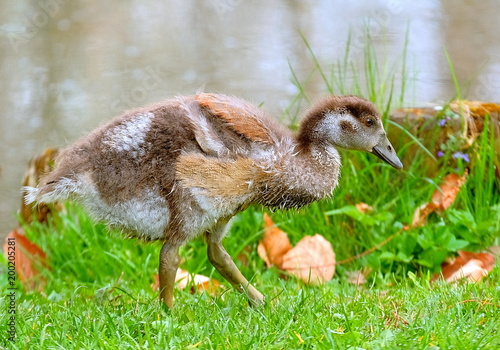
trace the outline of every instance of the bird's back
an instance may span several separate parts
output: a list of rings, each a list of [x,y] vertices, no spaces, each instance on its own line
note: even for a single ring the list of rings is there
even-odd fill
[[[128,232],[146,239],[162,239],[166,230],[183,232],[179,240],[186,240],[206,229],[221,217],[234,215],[253,199],[251,183],[256,175],[254,163],[260,159],[265,158],[291,140],[291,134],[253,105],[237,98],[212,94],[201,94],[171,99],[158,104],[130,111],[110,121],[63,151],[56,161],[57,168],[45,177],[37,190],[28,191],[29,199],[45,202],[70,199],[78,200],[97,219],[125,228]]]

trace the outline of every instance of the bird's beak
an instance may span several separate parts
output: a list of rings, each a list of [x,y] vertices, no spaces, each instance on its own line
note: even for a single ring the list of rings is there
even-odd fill
[[[393,147],[387,138],[386,134],[382,135],[378,144],[372,148],[372,153],[374,154],[392,166],[397,169],[402,169],[403,165],[397,155]]]

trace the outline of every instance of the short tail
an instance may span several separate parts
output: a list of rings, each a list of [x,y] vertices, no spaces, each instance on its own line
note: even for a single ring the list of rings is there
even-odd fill
[[[23,198],[26,205],[34,203],[38,201],[39,199],[39,192],[40,192],[39,188],[29,186],[25,186],[21,188],[22,195],[23,193]]]
[[[79,180],[66,177],[60,177],[55,180],[50,180],[49,182],[43,181],[36,187],[27,186],[21,187],[25,204],[38,203],[52,203],[60,201],[65,201],[73,198],[74,196],[82,193],[82,184]]]

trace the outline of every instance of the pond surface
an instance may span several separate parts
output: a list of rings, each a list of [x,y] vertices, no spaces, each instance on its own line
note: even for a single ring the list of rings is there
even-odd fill
[[[363,75],[363,52],[366,46],[367,27],[380,60],[387,58],[387,69],[402,57],[408,31],[408,42],[406,64],[410,81],[404,104],[411,106],[445,102],[456,94],[444,50],[448,52],[464,94],[470,99],[500,101],[500,26],[499,2],[495,0],[469,1],[464,0],[382,1],[266,1],[220,0],[211,2],[160,0],[144,2],[139,0],[98,2],[57,0],[17,0],[0,2],[0,238],[16,224],[14,216],[20,201],[19,188],[28,160],[48,147],[63,147],[124,110],[180,94],[192,94],[199,90],[237,95],[260,104],[271,114],[280,116],[298,91],[292,80],[292,70],[304,85],[308,96],[313,99],[325,93],[325,85],[317,73],[308,78],[315,67],[302,36],[306,38],[318,61],[327,68],[332,64],[343,60],[350,32],[350,64]]]

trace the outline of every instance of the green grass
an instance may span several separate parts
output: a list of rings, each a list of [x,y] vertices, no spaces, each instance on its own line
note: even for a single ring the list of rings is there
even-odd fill
[[[293,245],[305,235],[322,234],[332,243],[338,261],[351,257],[373,247],[396,233],[395,238],[369,255],[338,266],[333,280],[319,287],[307,286],[291,278],[282,279],[279,270],[266,268],[256,251],[263,227],[262,208],[251,208],[237,216],[224,244],[242,271],[267,298],[267,304],[260,308],[251,308],[244,297],[233,290],[207,261],[205,244],[197,239],[182,249],[183,267],[191,272],[207,275],[222,282],[223,287],[214,296],[177,291],[174,311],[164,310],[151,286],[157,273],[160,245],[122,238],[119,232],[108,232],[104,225],[93,223],[80,208],[70,205],[45,225],[37,224],[26,228],[26,235],[47,253],[50,269],[40,269],[47,283],[41,292],[27,291],[20,286],[17,294],[16,343],[6,341],[7,327],[4,321],[8,307],[6,257],[0,256],[0,345],[15,349],[228,349],[500,349],[500,285],[500,270],[498,266],[478,284],[429,282],[432,273],[437,272],[444,257],[453,255],[459,246],[472,251],[479,251],[499,242],[500,222],[499,182],[494,173],[495,152],[493,134],[486,129],[469,150],[470,164],[451,157],[456,150],[449,146],[442,158],[435,157],[436,139],[441,130],[413,135],[386,120],[389,110],[402,101],[408,86],[404,54],[400,65],[377,60],[373,47],[366,47],[363,70],[351,66],[349,40],[344,60],[325,70],[309,48],[316,68],[330,93],[355,93],[370,97],[384,113],[388,133],[406,167],[399,173],[371,155],[357,152],[343,153],[342,178],[333,198],[312,205],[300,211],[278,212],[272,214],[274,221],[288,233]],[[441,215],[432,215],[425,227],[402,232],[400,227],[411,222],[415,209],[430,199],[444,175],[453,172],[463,173],[468,167],[469,177],[451,208]],[[346,274],[364,267],[372,268],[368,285],[357,287],[347,283]],[[306,88],[293,73],[294,81],[300,92],[286,113],[293,117],[302,103],[309,100]],[[350,206],[362,201],[374,207],[374,212],[363,216],[350,214]],[[393,83],[402,80],[398,89]]]
[[[278,270],[265,268],[253,249],[249,253],[249,266],[241,266],[242,270],[267,297],[268,305],[257,309],[248,306],[246,299],[228,286],[214,296],[176,291],[176,306],[172,313],[163,309],[150,285],[157,270],[158,244],[139,244],[133,240],[123,240],[108,234],[105,226],[93,224],[78,208],[68,207],[68,212],[59,216],[48,226],[35,226],[26,233],[48,253],[52,270],[42,270],[48,284],[41,293],[20,291],[17,298],[17,343],[8,345],[16,349],[150,349],[185,349],[189,348],[210,349],[346,349],[351,346],[368,349],[396,348],[426,349],[434,347],[444,349],[497,349],[500,345],[500,335],[498,331],[500,297],[498,268],[479,284],[459,284],[429,283],[427,276],[389,274],[365,287],[356,287],[348,284],[342,274],[327,284],[317,287],[305,286],[292,279],[280,280]],[[261,214],[252,209],[239,217],[225,243],[230,253],[236,257],[246,244],[243,237],[247,237],[251,247],[255,248],[261,228]],[[184,249],[183,256],[190,259],[183,264],[192,271],[209,275],[222,281],[206,260],[203,244],[194,241]],[[323,235],[336,229],[331,225],[318,224],[313,213],[305,212],[294,221],[286,223],[292,235],[322,231]],[[342,234],[336,240],[331,232],[330,239],[337,250],[346,244]],[[1,298],[0,310],[7,310],[7,298]],[[3,336],[7,329],[2,321],[0,332]]]

